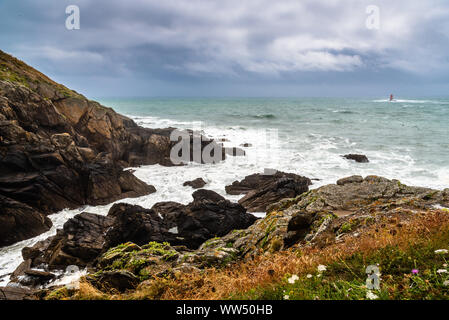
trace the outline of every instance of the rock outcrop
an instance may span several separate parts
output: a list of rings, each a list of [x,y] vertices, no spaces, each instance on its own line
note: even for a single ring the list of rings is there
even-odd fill
[[[302,242],[322,244],[336,241],[337,237],[347,229],[354,229],[377,219],[387,217],[393,213],[402,212],[407,215],[424,210],[432,210],[437,205],[449,207],[449,188],[442,191],[426,188],[406,186],[398,181],[376,176],[368,176],[364,178],[357,176],[340,179],[337,184],[330,184],[302,194],[295,198],[285,199],[268,207],[266,217],[256,222],[249,228],[238,233],[225,236],[217,246],[223,246],[227,243],[233,243],[233,248],[238,250],[242,255],[256,255],[267,251],[271,252],[280,250]]]
[[[183,183],[183,186],[190,186],[195,189],[199,189],[204,187],[207,183],[202,178],[198,178],[196,179],[191,181],[187,181]]]
[[[0,246],[7,245],[36,235],[48,229],[50,223],[39,215],[53,213],[66,208],[75,208],[86,204],[93,205],[106,204],[123,198],[140,196],[155,192],[154,188],[136,178],[131,172],[123,171],[125,167],[156,164],[168,166],[174,165],[170,158],[170,151],[179,141],[171,141],[170,137],[175,128],[157,129],[140,128],[134,121],[53,81],[41,73],[22,62],[0,51],[0,195],[11,200],[3,200],[1,219],[9,229],[5,232],[0,233]],[[220,161],[225,158],[226,150],[212,140],[201,137],[201,151],[206,147],[213,147],[211,154],[218,152]],[[197,157],[193,157],[193,146],[194,137],[199,138],[191,130],[184,133],[190,140],[190,153],[183,158],[189,161],[198,161]],[[18,208],[17,203],[21,203],[24,207]],[[17,223],[12,220],[20,216]],[[32,208],[25,210],[25,206]]]
[[[369,162],[369,158],[368,160],[367,156],[360,154],[346,154],[348,155],[344,155],[343,157],[349,160],[353,160],[359,163],[367,163]]]
[[[112,206],[107,216],[103,216],[85,212],[78,215],[66,222],[61,230],[58,230],[56,235],[39,242],[32,247],[27,247],[22,250],[24,261],[17,269],[11,278],[14,282],[18,282],[19,277],[28,273],[34,268],[43,268],[48,271],[56,269],[63,270],[70,265],[75,265],[79,267],[92,267],[98,256],[111,248],[129,242],[142,246],[152,242],[162,243],[166,242],[172,245],[183,245],[187,250],[196,249],[207,240],[218,236],[223,236],[235,229],[246,229],[258,219],[249,213],[240,205],[229,201],[212,191],[206,190],[198,190],[193,195],[194,201],[188,205],[184,205],[172,202],[158,203],[151,209],[146,209],[138,206],[121,203]]]
[[[50,219],[38,211],[25,204],[0,195],[0,247],[25,239],[33,237],[47,231],[51,228],[52,224]]]
[[[267,207],[268,206],[284,198],[291,198],[308,191],[308,186],[312,184],[311,179],[290,173],[277,172],[273,174],[254,174],[246,177],[241,181],[235,181],[230,185],[225,187],[227,193],[233,195],[246,194],[243,198],[238,201],[243,206],[250,212],[265,212]]]

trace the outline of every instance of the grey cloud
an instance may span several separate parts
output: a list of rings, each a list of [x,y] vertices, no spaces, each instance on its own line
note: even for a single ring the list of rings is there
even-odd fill
[[[229,86],[236,84],[262,86],[270,82],[278,84],[284,82],[303,84],[307,81],[320,82],[350,83],[354,77],[369,84],[379,75],[389,80],[401,78],[408,81],[426,78],[443,79],[449,72],[447,53],[449,49],[449,3],[437,0],[421,1],[417,0],[375,1],[381,10],[381,29],[376,31],[365,28],[366,6],[374,2],[366,0],[226,0],[167,0],[163,1],[147,0],[95,0],[25,0],[19,1],[3,0],[0,4],[0,42],[3,48],[49,73],[70,80],[84,76],[106,79],[111,87],[121,79],[130,79],[129,86],[145,80],[159,87],[170,86],[179,89],[174,83],[199,84],[206,82]],[[76,3],[81,8],[81,30],[69,31],[65,29],[65,6]]]

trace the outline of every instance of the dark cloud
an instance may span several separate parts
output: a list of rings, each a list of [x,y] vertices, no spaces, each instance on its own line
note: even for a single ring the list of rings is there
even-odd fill
[[[167,0],[163,1],[135,0],[39,0],[1,0],[0,5],[0,41],[2,49],[15,55],[66,84],[90,95],[304,95],[349,95],[380,94],[392,87],[407,94],[435,94],[435,88],[447,93],[449,66],[447,55],[449,51],[449,4],[442,0],[419,1],[403,0],[392,1],[382,0],[250,0],[246,1],[236,0]],[[65,7],[72,4],[79,5],[81,12],[81,29],[70,31],[65,28]],[[365,25],[367,16],[365,8],[374,3],[380,7],[380,30],[368,30]],[[433,88],[422,83],[433,83]]]

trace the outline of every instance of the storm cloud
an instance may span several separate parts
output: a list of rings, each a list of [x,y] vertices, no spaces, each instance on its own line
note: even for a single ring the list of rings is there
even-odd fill
[[[449,4],[445,1],[396,0],[244,0],[166,0],[162,1],[144,0],[38,0],[1,0],[0,5],[0,48],[16,56],[71,87],[92,96],[135,95],[145,96],[262,95],[377,95],[387,93],[389,89],[406,94],[435,95],[447,93],[449,69]],[[69,5],[78,5],[81,13],[81,30],[67,30],[65,8]],[[376,5],[380,10],[380,29],[369,29],[366,25],[368,14],[366,10],[368,5]]]

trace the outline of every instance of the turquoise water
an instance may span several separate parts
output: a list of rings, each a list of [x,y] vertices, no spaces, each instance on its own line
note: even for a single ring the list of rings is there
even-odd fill
[[[417,99],[413,100],[401,99],[393,102],[371,99],[335,99],[331,98],[299,99],[253,99],[108,99],[100,101],[121,113],[131,116],[141,125],[151,127],[169,126],[190,127],[200,124],[206,133],[219,131],[221,137],[239,131],[238,136],[249,141],[257,140],[257,136],[252,136],[256,130],[267,129],[276,130],[279,137],[278,143],[287,157],[296,162],[298,166],[304,165],[305,171],[312,165],[309,161],[316,161],[315,177],[324,179],[352,173],[369,171],[376,174],[402,179],[410,183],[434,187],[449,187],[449,99]],[[366,154],[373,162],[360,170],[358,165],[343,169],[340,154],[354,152]],[[323,164],[321,175],[318,167]]]

